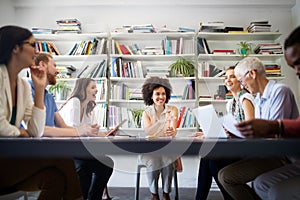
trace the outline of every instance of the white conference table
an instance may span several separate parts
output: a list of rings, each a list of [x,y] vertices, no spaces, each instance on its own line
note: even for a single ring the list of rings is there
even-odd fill
[[[30,157],[52,157],[58,158],[62,157],[75,158],[86,158],[105,155],[137,155],[141,153],[155,155],[184,155],[216,158],[245,157],[261,157],[284,156],[300,156],[300,139],[208,139],[202,140],[189,137],[163,138],[153,138],[149,139],[145,138],[125,137],[101,138],[83,137],[81,138],[0,138],[0,157],[9,157],[13,158]]]

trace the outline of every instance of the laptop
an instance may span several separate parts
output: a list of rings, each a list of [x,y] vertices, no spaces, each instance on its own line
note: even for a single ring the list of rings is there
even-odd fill
[[[218,117],[214,108],[212,104],[204,106],[199,106],[199,107],[192,110],[193,113],[197,120],[200,125],[200,127],[202,130],[206,138],[227,138],[227,136],[223,127],[223,120]]]

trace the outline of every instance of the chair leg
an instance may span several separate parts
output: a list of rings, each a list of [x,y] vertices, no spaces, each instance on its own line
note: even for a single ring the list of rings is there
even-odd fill
[[[174,186],[175,196],[175,200],[179,200],[179,197],[178,184],[177,172],[175,169],[174,174]]]
[[[28,200],[28,192],[25,192],[24,195],[24,200]]]
[[[140,181],[140,176],[141,166],[138,166],[137,169],[136,181],[135,194],[135,200],[139,200],[139,195]]]

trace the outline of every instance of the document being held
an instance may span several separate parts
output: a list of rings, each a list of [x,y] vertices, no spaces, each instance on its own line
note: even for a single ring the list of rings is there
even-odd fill
[[[223,123],[223,127],[231,133],[240,138],[245,138],[245,136],[240,133],[235,126],[235,124],[239,123],[234,119],[234,118],[232,114],[229,113],[227,114],[221,118],[221,120]]]

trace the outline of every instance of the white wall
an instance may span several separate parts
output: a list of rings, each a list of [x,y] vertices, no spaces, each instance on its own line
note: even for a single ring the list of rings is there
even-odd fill
[[[299,0],[232,0],[228,1],[218,0],[208,0],[204,1],[192,0],[154,0],[150,1],[134,0],[92,0],[88,1],[80,0],[53,1],[39,0],[17,0],[13,1],[15,6],[13,10],[11,0],[1,1],[0,12],[0,25],[14,23],[28,28],[35,27],[43,27],[56,28],[56,20],[62,18],[78,18],[82,23],[83,31],[108,31],[126,24],[140,24],[151,23],[158,27],[165,25],[170,28],[176,28],[180,26],[192,27],[197,29],[199,26],[199,22],[218,21],[224,21],[227,26],[240,26],[247,27],[249,23],[254,20],[265,19],[269,20],[272,25],[273,30],[279,30],[283,35],[281,39],[283,41],[295,25],[292,23],[300,24],[299,15]],[[136,168],[136,158],[118,157],[114,156],[116,168],[110,181],[110,186],[134,186],[135,177],[132,173]],[[180,187],[196,187],[199,159],[198,157],[183,157],[184,172],[179,175],[179,183]],[[297,80],[293,70],[286,66],[283,66],[283,72],[288,78],[283,81],[291,87],[297,97],[299,97],[299,88],[297,84],[293,84]],[[142,184],[143,188],[147,186],[147,181],[143,175]],[[293,16],[291,9],[297,1],[297,5],[293,8],[294,14]]]
[[[14,24],[15,22],[15,10],[14,6],[13,1],[7,0],[2,0],[0,4],[0,24],[1,26],[10,24]]]

